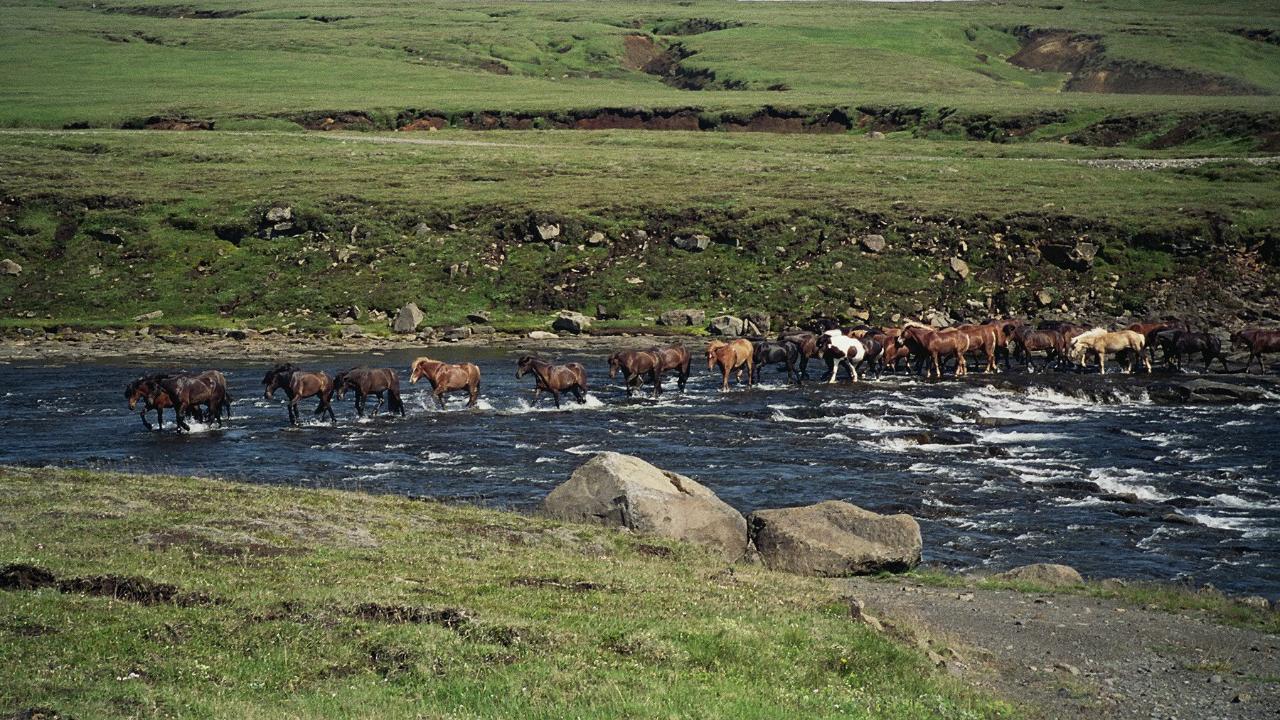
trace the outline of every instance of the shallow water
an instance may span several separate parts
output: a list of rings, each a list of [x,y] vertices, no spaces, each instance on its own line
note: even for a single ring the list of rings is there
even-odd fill
[[[288,428],[282,400],[264,400],[260,390],[264,365],[217,361],[232,387],[234,419],[226,429],[202,428],[191,434],[148,432],[123,403],[123,384],[152,367],[0,365],[0,463],[68,466],[220,476],[258,482],[468,499],[503,508],[530,508],[589,454],[604,449],[634,454],[703,482],[742,512],[837,498],[880,512],[908,512],[921,520],[926,560],[956,568],[1004,568],[1027,562],[1063,561],[1094,577],[1117,576],[1208,583],[1232,592],[1280,596],[1280,401],[1226,406],[1157,406],[1146,399],[1142,379],[1016,375],[932,383],[902,377],[851,385],[787,387],[784,376],[768,368],[758,389],[721,394],[713,377],[697,365],[687,393],[668,392],[660,402],[627,398],[608,381],[601,355],[565,355],[588,365],[595,387],[585,406],[568,399],[560,412],[548,400],[530,408],[531,378],[514,379],[514,354],[449,347],[433,353],[447,360],[475,360],[484,372],[480,409],[465,411],[461,395],[443,412],[428,405],[425,386],[407,386],[407,368],[413,353],[314,357],[300,365],[332,371],[360,363],[400,368],[409,417],[356,420],[351,400],[336,404],[338,426],[310,419],[303,428]],[[303,401],[304,415],[316,404]]]

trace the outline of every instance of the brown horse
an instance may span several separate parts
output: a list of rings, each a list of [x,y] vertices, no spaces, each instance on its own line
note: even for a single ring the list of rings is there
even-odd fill
[[[996,353],[998,348],[1006,346],[1007,342],[999,325],[965,325],[957,326],[954,330],[967,336],[969,340],[969,351],[982,353],[986,357],[985,373],[993,373],[998,371],[996,364]]]
[[[1026,367],[1035,370],[1033,352],[1045,352],[1045,363],[1042,368],[1046,367],[1052,362],[1066,357],[1067,342],[1062,333],[1056,330],[1039,330],[1026,326],[1020,326],[1013,333],[1014,354],[1020,358]]]
[[[644,378],[647,374],[654,386],[654,398],[658,397],[661,391],[661,368],[663,364],[662,356],[656,348],[648,350],[627,350],[616,352],[608,358],[609,376],[612,380],[618,373],[622,373],[626,388],[627,397],[631,397],[636,389],[643,383]]]
[[[184,416],[202,417],[216,422],[221,428],[224,416],[230,418],[230,399],[225,378],[220,371],[210,370],[196,375],[170,375],[159,380],[158,385],[175,411],[177,424],[180,429],[190,431],[190,427],[186,421]],[[197,405],[205,405],[206,409],[202,416],[197,409]]]
[[[1129,325],[1126,329],[1143,335],[1147,352],[1151,361],[1155,361],[1155,351],[1158,346],[1156,335],[1162,332],[1172,330],[1190,331],[1190,327],[1183,321],[1175,319],[1169,319],[1161,321],[1154,321],[1140,322]]]
[[[754,348],[750,340],[738,338],[728,343],[717,340],[711,341],[706,351],[706,355],[709,371],[719,366],[723,376],[722,391],[729,391],[729,377],[732,372],[737,371],[737,378],[741,384],[744,368],[746,373],[748,387],[752,387]]]
[[[1128,330],[1110,332],[1103,328],[1096,328],[1079,334],[1069,342],[1069,357],[1074,362],[1083,366],[1088,353],[1096,354],[1099,359],[1100,373],[1105,374],[1105,362],[1106,352],[1117,352],[1117,357],[1126,354],[1131,356],[1125,371],[1132,374],[1136,359],[1141,361],[1149,374],[1152,370],[1151,363],[1145,352],[1145,337],[1139,332]]]
[[[336,423],[336,418],[331,405],[334,388],[333,381],[327,373],[322,371],[305,371],[291,363],[277,365],[267,372],[262,381],[265,387],[264,396],[269,399],[274,397],[274,392],[278,389],[283,389],[288,400],[287,408],[291,425],[299,425],[298,403],[303,399],[310,397],[319,397],[319,403],[315,411],[317,415],[327,412],[332,422]]]
[[[910,360],[910,349],[897,341],[903,329],[899,328],[883,328],[878,335],[872,334],[883,346],[881,357],[881,366],[896,372],[900,361]]]
[[[398,375],[393,368],[380,368],[356,367],[337,373],[334,379],[335,394],[339,400],[344,400],[347,390],[355,391],[355,405],[359,417],[363,417],[367,396],[376,395],[378,402],[371,414],[377,414],[384,402],[383,393],[387,395],[387,401],[390,412],[405,416],[405,408],[400,395]]]
[[[1266,367],[1263,362],[1262,355],[1266,353],[1280,352],[1280,330],[1273,330],[1254,328],[1245,328],[1231,335],[1230,340],[1235,348],[1243,347],[1248,349],[1250,354],[1243,372],[1248,373],[1256,357],[1261,373],[1266,373]]]
[[[521,379],[526,373],[532,373],[535,377],[535,383],[533,404],[536,405],[541,392],[545,390],[552,394],[556,407],[560,408],[561,393],[568,391],[572,392],[579,403],[585,403],[588,388],[585,368],[582,364],[574,362],[558,365],[530,356],[522,356],[517,363],[516,379]]]
[[[958,377],[968,373],[964,355],[970,348],[969,336],[953,329],[940,330],[920,323],[908,322],[898,339],[899,343],[908,347],[913,355],[933,360],[933,371],[926,374],[930,377],[942,378],[942,367],[941,358],[948,355],[955,356],[957,363],[955,374]]]
[[[138,403],[142,402],[143,406],[139,414],[144,425],[148,430],[163,429],[163,409],[173,407],[168,396],[161,389],[159,381],[175,373],[152,373],[136,379],[127,385],[124,392],[130,411],[135,410]],[[205,422],[204,412],[198,408],[193,408],[193,416],[200,422]],[[157,417],[157,424],[153,427],[147,419],[147,413],[155,409]]]
[[[467,407],[474,408],[477,404],[481,376],[480,369],[472,363],[449,364],[423,356],[414,360],[411,365],[410,384],[416,384],[420,378],[426,378],[433,390],[432,394],[439,408],[445,408],[445,394],[454,391],[466,391],[470,397]]]
[[[679,391],[684,392],[690,374],[691,356],[688,350],[680,344],[661,347],[654,347],[649,351],[657,354],[659,361],[655,371],[655,391],[660,393],[660,378],[662,374],[673,370],[677,372],[677,383]]]

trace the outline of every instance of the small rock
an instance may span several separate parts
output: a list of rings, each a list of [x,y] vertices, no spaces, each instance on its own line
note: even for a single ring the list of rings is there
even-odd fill
[[[552,323],[553,330],[570,332],[576,334],[580,334],[588,330],[592,323],[592,319],[578,312],[565,310],[559,313]]]
[[[556,339],[560,336],[554,333],[540,330],[536,330],[528,333],[527,338],[535,340],[545,340]]]
[[[698,234],[687,238],[683,238],[678,236],[672,239],[672,244],[680,249],[692,252],[700,252],[706,250],[709,246],[711,242],[709,236]]]
[[[1231,702],[1234,704],[1244,703],[1249,701],[1252,697],[1247,693],[1238,693],[1232,698]]]
[[[860,237],[860,244],[865,251],[872,253],[877,253],[881,252],[885,249],[887,244],[885,238],[879,234],[871,234]]]
[[[963,280],[967,280],[971,273],[971,271],[967,263],[959,257],[952,257],[949,261],[949,266],[953,272]]]
[[[490,323],[490,314],[486,311],[478,311],[476,312],[470,313],[466,316],[467,320],[473,323]]]
[[[541,224],[535,226],[540,238],[544,241],[551,240],[560,236],[561,232],[561,226],[557,223]]]
[[[267,210],[265,217],[266,222],[274,224],[287,222],[293,220],[293,210],[291,206],[276,206]]]
[[[1067,672],[1072,675],[1077,676],[1081,674],[1079,669],[1075,666],[1067,663],[1057,663],[1055,666],[1056,669]]]
[[[944,667],[946,663],[945,659],[935,651],[931,650],[927,654],[929,661],[936,667]]]
[[[605,236],[602,232],[596,231],[591,234],[587,239],[587,243],[594,246],[603,244],[606,240]]]
[[[882,140],[886,137],[884,133],[879,131],[872,131],[867,133],[865,137],[870,140]]]
[[[1066,586],[1083,584],[1084,581],[1078,571],[1068,565],[1045,563],[1038,563],[1018,567],[997,575],[994,577],[1002,580],[1021,581],[1054,587]]]
[[[0,275],[16,276],[22,274],[22,266],[16,262],[8,258],[4,258],[0,263]]]
[[[1263,610],[1267,610],[1271,608],[1271,605],[1267,599],[1267,598],[1260,596],[1248,596],[1238,599],[1241,604]]]
[[[359,327],[354,325],[345,325],[340,328],[340,336],[347,339],[363,337],[363,333]]]
[[[1222,684],[1223,680],[1222,676],[1218,674],[1214,674],[1210,676],[1209,681],[1210,684]]]
[[[498,331],[492,325],[482,324],[478,324],[469,326],[473,336],[486,335],[494,335]]]
[[[1036,293],[1037,302],[1042,306],[1048,306],[1052,304],[1054,298],[1053,298],[1052,294],[1045,290],[1041,290]]]
[[[163,311],[158,310],[138,315],[133,318],[133,322],[148,322],[159,319],[164,315]]]

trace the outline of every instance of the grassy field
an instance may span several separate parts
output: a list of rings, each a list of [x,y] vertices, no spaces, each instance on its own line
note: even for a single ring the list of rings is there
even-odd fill
[[[71,717],[690,717],[780,718],[801,717],[954,718],[1011,716],[1009,705],[976,695],[933,669],[925,659],[855,623],[828,584],[742,566],[731,568],[688,546],[487,510],[331,491],[256,487],[203,480],[66,471],[2,469],[0,481],[6,500],[0,508],[0,561],[47,569],[54,577],[15,572],[47,588],[0,590],[0,713],[46,707]]]
[[[858,3],[622,2],[403,2],[356,4],[320,0],[180,3],[162,1],[4,0],[0,7],[0,63],[10,70],[0,88],[0,125],[54,127],[70,123],[112,126],[158,114],[216,119],[225,127],[264,127],[310,112],[363,110],[387,121],[402,110],[539,112],[602,107],[698,107],[712,111],[777,106],[845,106],[897,104],[1005,112],[1058,109],[1081,113],[1184,111],[1196,109],[1277,110],[1273,94],[1280,90],[1280,46],[1244,31],[1274,31],[1280,24],[1275,3],[1240,0],[1212,3],[1172,0],[1153,7],[1142,0],[913,4]],[[1010,65],[1027,30],[1054,29],[1097,38],[1102,45],[1087,67],[1176,80],[1164,95],[1061,92],[1068,74]],[[1237,97],[1194,97],[1207,78],[1238,86]],[[667,76],[643,71],[652,55],[666,52],[679,62],[659,64]]]
[[[407,300],[419,303],[435,326],[457,322],[468,312],[491,307],[500,326],[543,327],[553,309],[606,306],[636,325],[670,307],[695,306],[710,311],[760,309],[795,318],[862,305],[883,316],[998,296],[1012,310],[1036,309],[1035,294],[1044,288],[1107,311],[1140,312],[1156,281],[1168,281],[1217,256],[1194,257],[1174,245],[1211,238],[1223,248],[1266,247],[1280,202],[1280,168],[1228,162],[1194,170],[1136,171],[1084,165],[1076,161],[1106,156],[1161,156],[1160,152],[1051,145],[924,141],[894,136],[878,143],[848,136],[610,132],[445,132],[429,137],[280,133],[28,133],[0,135],[0,186],[8,199],[0,226],[0,253],[24,266],[22,276],[0,277],[0,301],[10,325],[121,324],[142,313],[163,309],[166,323],[211,327],[292,323],[336,330],[331,315],[352,304],[392,312]],[[1104,248],[1084,278],[1027,255],[1038,242],[1074,242],[1089,237]],[[266,238],[259,230],[264,213],[274,205],[293,207],[295,234]],[[708,251],[693,254],[673,247],[672,238],[700,233],[714,239]],[[864,253],[857,241],[865,233],[882,233],[890,246],[881,254]],[[967,282],[946,270],[951,255],[963,257],[974,271]],[[558,222],[563,234],[552,243],[539,240],[539,223]],[[466,264],[470,273],[450,275],[450,267]],[[596,231],[606,238],[596,246],[587,241]]]

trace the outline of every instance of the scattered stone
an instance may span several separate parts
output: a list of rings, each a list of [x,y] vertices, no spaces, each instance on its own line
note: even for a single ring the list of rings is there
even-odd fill
[[[0,261],[0,275],[16,276],[21,274],[23,269],[21,265],[9,258],[6,258]]]
[[[263,218],[268,222],[273,224],[292,221],[293,217],[293,210],[291,206],[276,206],[267,210]]]
[[[712,318],[709,323],[707,329],[712,335],[727,336],[738,336],[742,335],[745,327],[744,321],[740,318],[727,315],[723,315]]]
[[[432,327],[428,326],[419,329],[419,331],[415,337],[419,340],[428,341],[434,339],[436,336],[436,330]]]
[[[1056,266],[1066,269],[1080,271],[1089,269],[1093,264],[1099,248],[1093,243],[1085,241],[1080,241],[1073,244],[1062,244],[1058,243],[1046,245],[1041,248],[1041,256]]]
[[[340,337],[348,339],[363,337],[363,334],[360,327],[353,325],[345,325],[340,328]]]
[[[680,249],[692,252],[700,252],[706,250],[709,246],[711,242],[709,236],[698,234],[687,238],[683,238],[678,236],[672,239],[672,244]]]
[[[472,335],[472,329],[469,325],[447,329],[443,334],[442,339],[447,342],[456,342],[470,338]]]
[[[556,339],[560,336],[554,333],[540,330],[536,330],[528,333],[527,338],[535,340],[547,340]]]
[[[1271,608],[1271,605],[1267,598],[1260,596],[1248,596],[1239,599],[1240,604],[1247,606],[1263,610],[1267,610]]]
[[[595,315],[595,319],[604,321],[609,320],[615,320],[620,318],[620,314],[609,310],[603,303],[597,303]]]
[[[839,577],[883,571],[900,571],[913,567],[920,562],[922,545],[919,524],[907,514],[881,515],[842,501],[827,501],[814,505],[790,508],[757,510],[750,518],[752,538],[764,564],[771,569],[809,575]]]
[[[469,313],[466,317],[467,320],[473,323],[490,323],[490,313],[486,311],[476,311],[478,312]]]
[[[541,224],[535,226],[539,236],[543,241],[549,241],[559,237],[561,233],[561,226],[557,223]]]
[[[949,266],[952,271],[963,280],[967,280],[971,273],[971,271],[967,263],[959,257],[952,257],[949,261]]]
[[[1084,580],[1077,570],[1067,565],[1047,563],[1038,563],[1018,567],[996,575],[995,579],[1028,582],[1051,587],[1060,587],[1084,584]]]
[[[872,253],[878,253],[883,251],[887,245],[885,238],[879,234],[870,234],[860,237],[860,244],[865,251]]]
[[[392,327],[393,332],[400,334],[410,334],[415,332],[418,326],[424,320],[424,315],[414,302],[410,302],[401,308],[398,312]]]
[[[882,140],[886,137],[884,133],[879,131],[869,131],[865,137],[870,140]]]
[[[602,232],[596,231],[587,237],[587,244],[594,246],[600,245],[605,243],[606,237]]]
[[[1223,403],[1258,402],[1269,398],[1266,392],[1263,388],[1219,382],[1205,379],[1195,379],[1181,382],[1162,382],[1152,383],[1148,388],[1148,393],[1153,402],[1164,404],[1177,404],[1189,402],[1199,402],[1209,404]]]
[[[683,327],[692,326],[700,326],[705,322],[706,316],[705,311],[694,309],[680,309],[678,310],[673,310],[662,313],[658,320],[658,324],[665,326]]]
[[[772,318],[768,313],[752,311],[744,314],[744,333],[754,335],[763,335],[769,333],[772,323]]]
[[[570,332],[574,334],[580,334],[586,331],[591,327],[592,319],[578,312],[565,310],[559,313],[552,323],[553,330]]]
[[[1054,668],[1056,669],[1064,671],[1074,676],[1079,676],[1081,673],[1079,669],[1075,666],[1067,663],[1057,663]]]
[[[1247,693],[1238,693],[1232,698],[1231,702],[1234,704],[1238,704],[1248,702],[1252,697]]]
[[[553,489],[542,504],[543,511],[551,517],[574,522],[587,522],[627,528],[640,534],[653,535],[691,542],[712,548],[728,561],[739,560],[747,551],[746,521],[739,513],[704,486],[684,476],[662,470],[639,458],[606,451],[596,455],[575,470],[569,480]]]
[[[164,314],[162,310],[157,310],[138,315],[133,318],[133,322],[148,322],[160,319]]]
[[[1037,302],[1042,306],[1050,306],[1054,300],[1053,295],[1046,290],[1041,290],[1036,293]]]

